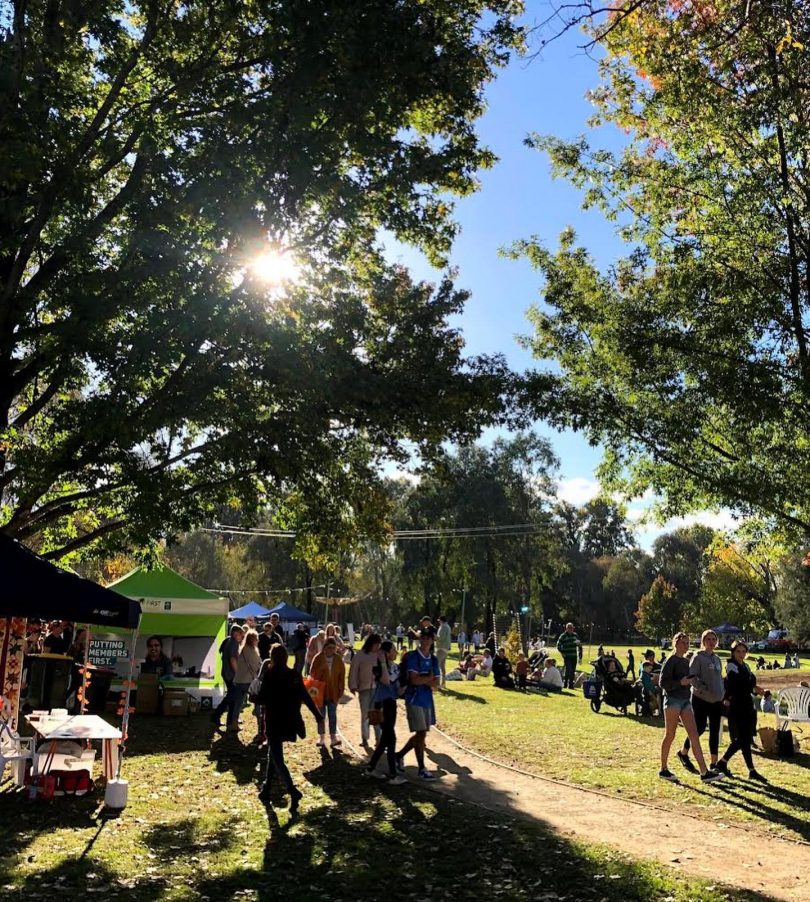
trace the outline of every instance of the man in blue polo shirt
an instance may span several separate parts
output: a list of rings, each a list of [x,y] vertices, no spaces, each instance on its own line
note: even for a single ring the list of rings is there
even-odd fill
[[[439,685],[440,673],[439,663],[435,655],[430,652],[434,637],[434,632],[431,628],[420,631],[418,648],[408,653],[405,660],[405,667],[408,685],[405,694],[406,711],[409,727],[413,734],[397,756],[397,766],[400,771],[404,770],[403,758],[412,748],[416,754],[419,777],[425,780],[432,780],[436,776],[425,768],[425,748],[427,732],[435,722],[435,711],[433,699],[433,690]]]

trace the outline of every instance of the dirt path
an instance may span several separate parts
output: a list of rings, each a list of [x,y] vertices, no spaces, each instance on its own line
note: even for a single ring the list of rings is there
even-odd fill
[[[710,881],[726,882],[767,896],[793,902],[810,899],[810,844],[792,842],[716,821],[704,822],[692,815],[669,812],[641,802],[628,801],[521,772],[484,758],[464,748],[436,729],[428,737],[428,759],[441,775],[436,781],[419,783],[430,790],[497,811],[511,813],[549,825],[562,836],[609,845],[636,858],[654,860]],[[341,733],[356,755],[364,757],[360,743],[359,706],[354,698],[340,708]],[[404,737],[406,727],[403,709],[398,720],[400,739]],[[415,766],[408,766],[406,775],[416,781]],[[606,824],[614,824],[614,830],[606,831]]]

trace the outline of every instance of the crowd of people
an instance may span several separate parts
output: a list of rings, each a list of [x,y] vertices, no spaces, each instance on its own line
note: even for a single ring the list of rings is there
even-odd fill
[[[218,724],[227,712],[226,730],[236,732],[246,697],[250,697],[257,725],[256,743],[267,748],[267,766],[260,796],[266,800],[273,775],[280,777],[290,795],[293,810],[300,798],[284,761],[284,744],[306,736],[300,708],[307,707],[315,719],[318,747],[339,750],[342,743],[338,722],[339,706],[347,691],[358,699],[361,743],[369,757],[364,773],[397,785],[405,782],[402,775],[404,758],[413,751],[420,779],[434,779],[425,762],[426,739],[435,721],[434,693],[451,681],[490,678],[498,689],[560,692],[578,687],[588,675],[578,670],[584,652],[573,623],[568,623],[556,641],[556,654],[536,637],[513,663],[493,633],[474,628],[469,639],[462,630],[457,636],[459,664],[446,670],[454,639],[447,619],[423,617],[417,628],[400,624],[391,631],[364,623],[360,629],[361,647],[356,651],[332,622],[310,636],[302,624],[285,636],[275,615],[259,629],[250,624],[235,624],[220,650],[227,694],[211,717]],[[685,727],[686,739],[675,755],[682,766],[708,783],[730,776],[729,763],[739,751],[752,781],[767,782],[754,766],[751,750],[756,732],[755,698],[761,698],[761,711],[775,711],[770,692],[760,690],[746,659],[749,650],[743,641],[734,642],[724,673],[716,651],[718,638],[712,630],[703,632],[698,650],[691,654],[688,635],[677,633],[670,656],[646,649],[637,668],[633,650],[628,648],[626,669],[614,653],[599,645],[598,656],[610,676],[637,689],[644,701],[643,713],[664,715],[659,776],[664,780],[677,780],[668,764],[678,725]],[[409,737],[398,746],[397,726],[400,701],[404,702]],[[732,741],[720,756],[721,718],[727,717]],[[701,745],[708,733],[708,761]]]
[[[226,694],[210,717],[219,729],[226,714],[225,732],[237,732],[246,697],[251,701],[257,724],[256,745],[267,750],[267,762],[259,798],[268,801],[271,781],[277,775],[290,797],[290,809],[296,811],[302,795],[293,782],[284,757],[284,744],[307,736],[301,711],[305,706],[315,717],[318,747],[325,749],[327,742],[332,750],[339,750],[342,742],[338,726],[339,705],[348,689],[359,701],[361,743],[370,756],[365,773],[398,786],[406,781],[403,774],[406,755],[415,754],[418,778],[431,781],[436,776],[426,768],[425,752],[427,736],[435,721],[434,691],[444,685],[446,660],[451,649],[450,628],[443,616],[435,627],[430,618],[424,617],[408,646],[365,627],[361,628],[362,644],[357,652],[341,635],[339,627],[331,623],[299,643],[296,631],[285,637],[275,616],[258,630],[251,624],[234,624],[219,649]],[[409,736],[398,750],[397,746],[397,711],[401,700],[404,704]],[[387,766],[385,773],[377,768],[384,758]]]

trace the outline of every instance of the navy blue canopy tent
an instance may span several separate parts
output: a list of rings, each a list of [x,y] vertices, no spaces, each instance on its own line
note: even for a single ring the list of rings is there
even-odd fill
[[[37,618],[45,620],[64,619],[79,623],[116,627],[137,628],[141,613],[141,606],[138,602],[58,567],[33,552],[10,536],[0,533],[0,617],[14,617]]]
[[[746,631],[729,623],[725,623],[712,628],[712,631],[719,635],[722,634],[742,634]]]
[[[229,612],[228,617],[231,619],[243,620],[249,617],[258,618],[268,617],[270,613],[268,609],[255,602],[254,600],[240,607]]]
[[[269,614],[278,614],[280,620],[284,622],[317,622],[317,617],[294,607],[285,602],[281,602],[269,610]]]

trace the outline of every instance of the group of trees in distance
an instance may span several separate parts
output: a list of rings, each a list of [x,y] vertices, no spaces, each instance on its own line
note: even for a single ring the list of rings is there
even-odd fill
[[[554,629],[569,619],[602,640],[641,634],[654,641],[684,627],[694,632],[729,621],[753,636],[762,636],[777,620],[789,623],[801,639],[809,635],[794,611],[803,588],[793,555],[759,535],[750,523],[732,536],[700,524],[680,527],[657,536],[648,552],[639,547],[623,507],[601,497],[577,507],[556,498],[558,463],[547,440],[527,432],[486,446],[470,445],[449,456],[440,471],[433,470],[417,481],[393,478],[385,482],[394,539],[361,542],[340,556],[313,566],[295,553],[295,543],[287,538],[214,531],[195,531],[164,551],[165,561],[207,587],[229,592],[235,606],[249,599],[271,604],[283,598],[324,617],[318,598],[327,594],[358,599],[346,616],[393,627],[398,622],[414,623],[425,613],[435,618],[441,612],[457,623],[488,625],[495,615],[529,609],[537,631],[550,619]]]

